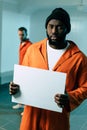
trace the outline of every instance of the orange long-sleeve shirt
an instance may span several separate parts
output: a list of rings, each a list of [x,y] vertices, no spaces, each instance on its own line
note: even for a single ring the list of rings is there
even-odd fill
[[[33,107],[29,106],[25,106],[24,112],[20,127],[20,130],[69,130],[70,128],[69,123],[69,119],[70,111],[71,111],[81,104],[82,101],[87,98],[87,59],[86,57],[73,42],[69,41],[70,45],[65,53],[61,56],[60,60],[56,63],[53,69],[53,71],[57,71],[67,73],[66,84],[66,90],[69,95],[70,101],[69,107],[68,105],[67,108],[64,108],[62,113],[55,112],[38,108]],[[47,56],[46,45],[47,39],[44,39],[44,40],[32,45],[28,50],[23,61],[23,65],[38,68],[44,69],[48,70],[48,63]],[[39,91],[38,93],[40,93]],[[54,84],[55,86],[55,83]]]
[[[26,52],[28,48],[32,43],[28,40],[27,39],[24,45],[23,46],[20,42],[19,51],[19,64],[21,65]]]

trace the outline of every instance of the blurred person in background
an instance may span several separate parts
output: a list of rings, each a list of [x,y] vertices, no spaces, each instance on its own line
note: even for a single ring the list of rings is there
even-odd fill
[[[27,29],[25,27],[22,27],[18,28],[18,35],[20,40],[19,53],[19,65],[22,65],[23,59],[28,48],[32,43],[31,42],[27,37]],[[25,106],[21,104],[17,104],[15,105],[11,108],[16,109],[23,108]],[[23,115],[23,113],[20,114]]]

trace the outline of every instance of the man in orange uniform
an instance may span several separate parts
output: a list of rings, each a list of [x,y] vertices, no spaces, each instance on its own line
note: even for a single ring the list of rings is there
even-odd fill
[[[18,30],[18,35],[20,40],[19,53],[19,64],[21,65],[26,52],[29,46],[32,44],[29,40],[28,38],[27,40],[27,29],[24,27],[20,27]],[[23,107],[21,104],[16,104],[18,105],[15,105],[11,108],[16,109]]]
[[[69,15],[64,9],[60,8],[55,8],[52,12],[48,17],[46,20],[45,27],[46,27],[47,39],[45,39],[39,42],[34,44],[28,49],[23,61],[23,65],[38,68],[54,71],[63,72],[67,74],[66,81],[66,87],[65,94],[63,94],[55,93],[54,98],[55,103],[59,106],[63,108],[63,109],[62,113],[55,112],[38,108],[33,107],[29,106],[25,106],[24,113],[21,123],[20,128],[20,130],[70,130],[70,126],[69,122],[70,112],[80,105],[81,104],[83,100],[87,98],[87,60],[86,56],[82,53],[75,43],[69,40],[66,40],[66,35],[70,32],[71,28],[70,19]],[[13,94],[17,93],[19,86],[16,84],[12,83],[11,85],[10,83],[10,94]],[[55,87],[55,82],[54,85]]]
[[[19,64],[21,65],[26,52],[29,46],[32,44],[31,41],[30,42],[28,38],[27,40],[27,29],[25,27],[21,27],[18,29],[18,33],[19,37],[21,44],[20,42],[19,53]]]

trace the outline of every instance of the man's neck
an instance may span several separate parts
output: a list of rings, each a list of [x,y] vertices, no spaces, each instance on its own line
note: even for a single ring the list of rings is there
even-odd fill
[[[22,42],[21,44],[22,46],[26,44],[26,40],[25,42]]]
[[[49,42],[50,47],[52,47],[54,49],[62,49],[66,48],[67,44],[67,43],[66,39],[65,41],[63,41],[58,44],[58,43],[54,44],[50,44]]]
[[[21,41],[21,44],[24,45],[25,44],[27,40],[28,40],[30,39],[25,39]]]

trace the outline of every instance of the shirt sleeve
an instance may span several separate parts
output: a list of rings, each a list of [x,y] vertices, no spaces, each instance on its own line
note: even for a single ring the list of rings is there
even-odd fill
[[[77,76],[77,88],[75,90],[68,92],[69,97],[70,101],[70,105],[69,103],[70,107],[70,111],[74,110],[74,109],[80,105],[86,98],[87,100],[87,59],[86,57],[85,61],[82,62],[80,68],[79,66],[79,70]]]

